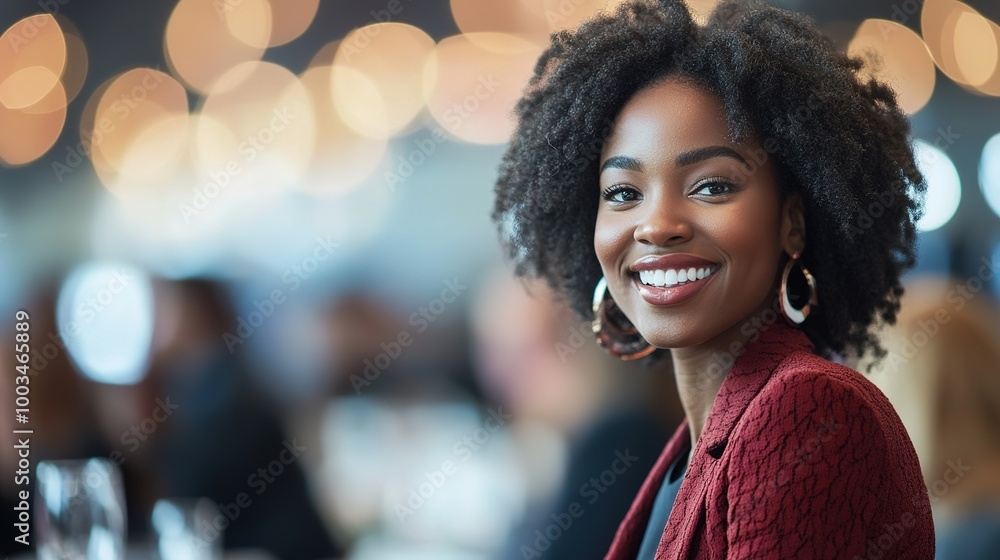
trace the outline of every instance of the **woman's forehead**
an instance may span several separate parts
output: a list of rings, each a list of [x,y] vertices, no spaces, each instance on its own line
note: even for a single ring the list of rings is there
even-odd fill
[[[614,155],[625,154],[641,159],[673,158],[680,154],[710,146],[726,146],[740,151],[739,147],[731,142],[729,128],[723,103],[712,92],[700,86],[677,80],[669,79],[640,90],[626,103],[618,114],[608,139],[603,148],[602,160]]]

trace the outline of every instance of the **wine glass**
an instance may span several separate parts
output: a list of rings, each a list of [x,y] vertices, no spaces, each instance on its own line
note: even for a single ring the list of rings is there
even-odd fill
[[[173,498],[157,500],[152,513],[152,523],[156,538],[156,549],[160,560],[218,560],[222,558],[221,533],[216,518],[221,515],[214,502],[206,498]]]
[[[41,461],[37,467],[37,480],[36,507],[38,515],[39,560],[74,560],[99,558],[103,560],[123,560],[125,556],[126,528],[126,513],[121,473],[115,464],[103,457],[80,460]]]

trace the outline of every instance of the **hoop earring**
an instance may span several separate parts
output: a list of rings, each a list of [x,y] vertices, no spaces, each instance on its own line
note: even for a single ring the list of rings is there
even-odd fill
[[[623,360],[635,360],[651,354],[656,348],[645,340],[616,304],[608,292],[606,279],[602,276],[595,289],[593,300],[593,308],[594,318],[592,322],[592,330],[598,345],[606,350],[610,354]]]
[[[788,287],[789,274],[793,266],[798,262],[799,252],[795,251],[785,265],[780,286],[780,298],[781,312],[789,324],[798,325],[804,321],[814,306],[818,306],[818,299],[815,279],[804,266],[798,264],[809,290],[809,294],[805,306],[796,309],[792,304]],[[804,296],[792,293],[791,298],[801,300]]]

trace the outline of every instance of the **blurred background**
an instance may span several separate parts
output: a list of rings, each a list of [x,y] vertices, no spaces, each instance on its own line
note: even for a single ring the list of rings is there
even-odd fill
[[[648,367],[613,360],[594,346],[588,325],[554,302],[543,284],[513,279],[503,262],[489,214],[496,168],[513,127],[510,113],[552,31],[571,27],[619,0],[152,0],[17,0],[0,4],[0,340],[14,340],[17,309],[31,316],[31,420],[18,425],[13,410],[15,383],[0,382],[0,462],[6,474],[16,470],[13,429],[33,428],[31,461],[102,457],[121,469],[130,549],[137,558],[154,547],[163,500],[206,498],[217,510],[190,529],[234,558],[469,559],[506,558],[601,558],[644,477],[683,416],[668,363]],[[1000,266],[1000,4],[993,0],[772,0],[772,4],[809,15],[845,50],[877,62],[872,72],[893,84],[912,122],[914,144],[929,185],[917,269],[909,274],[904,316],[884,337],[896,356],[870,375],[893,400],[918,449],[938,523],[938,558],[997,558],[1000,550]],[[5,474],[0,480],[5,521],[21,489]],[[31,557],[32,550],[4,538],[0,552]],[[0,342],[0,364],[14,364],[13,346]],[[704,15],[716,2],[699,0],[690,5]],[[566,517],[576,503],[584,514]]]

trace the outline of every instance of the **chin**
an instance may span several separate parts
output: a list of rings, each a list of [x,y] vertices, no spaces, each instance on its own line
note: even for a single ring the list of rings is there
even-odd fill
[[[637,328],[647,342],[660,349],[673,349],[690,347],[699,344],[708,338],[702,334],[700,328],[692,328],[692,324],[673,320],[665,321],[661,318],[651,318],[638,322]]]

